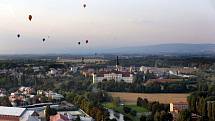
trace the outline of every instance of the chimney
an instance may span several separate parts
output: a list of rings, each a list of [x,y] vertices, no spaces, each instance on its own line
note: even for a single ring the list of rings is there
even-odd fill
[[[119,60],[117,55],[116,60],[116,70],[119,71]]]

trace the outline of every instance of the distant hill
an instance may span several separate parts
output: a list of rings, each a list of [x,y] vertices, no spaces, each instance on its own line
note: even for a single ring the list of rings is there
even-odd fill
[[[158,45],[153,45],[138,47],[128,47],[118,48],[112,49],[107,51],[107,53],[118,53],[133,54],[131,53],[140,54],[215,54],[215,44],[162,44]]]

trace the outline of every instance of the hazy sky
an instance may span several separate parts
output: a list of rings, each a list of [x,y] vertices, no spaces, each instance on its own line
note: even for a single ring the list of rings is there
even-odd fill
[[[127,47],[132,46],[137,46],[166,43],[215,43],[215,0],[0,0],[0,54],[29,53],[74,53],[78,51],[82,52],[83,51],[96,52],[96,49],[107,48]],[[76,45],[78,41],[84,42],[87,38],[90,41],[88,45],[84,44],[80,46]],[[30,23],[27,18],[29,14],[33,14],[33,19]],[[46,37],[50,36],[46,43],[42,43],[42,37],[48,38]],[[81,6],[86,3],[88,5],[85,9]],[[16,36],[18,33],[22,36],[18,39]]]

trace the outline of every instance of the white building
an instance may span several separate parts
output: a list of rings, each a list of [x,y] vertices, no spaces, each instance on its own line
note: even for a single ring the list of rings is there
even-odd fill
[[[78,71],[78,67],[71,67],[70,70],[71,72],[76,73]]]
[[[105,80],[115,80],[115,82],[119,82],[123,81],[127,83],[133,83],[133,78],[134,78],[133,74],[129,72],[114,71],[110,71],[108,72],[104,72],[94,73],[93,76],[93,83],[96,83],[101,82]]]
[[[38,117],[40,116],[35,112],[31,110],[27,110],[26,108],[10,107],[8,107],[0,106],[0,121],[41,121]]]
[[[35,71],[33,72],[39,72],[40,71],[40,67],[33,67],[31,68]]]
[[[60,94],[50,91],[49,92],[45,92],[45,96],[48,97],[49,97],[54,100],[60,100],[64,98],[64,96]]]
[[[183,110],[188,109],[188,103],[186,102],[179,102],[177,103],[170,103],[170,112],[174,112],[177,113]]]
[[[54,75],[57,74],[58,71],[56,69],[52,68],[49,69],[51,70],[47,73],[50,75]]]

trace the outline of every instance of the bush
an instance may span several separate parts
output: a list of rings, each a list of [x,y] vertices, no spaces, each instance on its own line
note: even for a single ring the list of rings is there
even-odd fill
[[[123,111],[127,114],[131,112],[131,108],[127,107],[123,107]]]
[[[133,120],[128,117],[129,116],[124,116],[124,121],[131,121]]]
[[[140,121],[146,121],[146,116],[143,115],[140,117]]]
[[[133,110],[129,113],[133,116],[136,116],[137,114],[138,113],[134,110]]]

